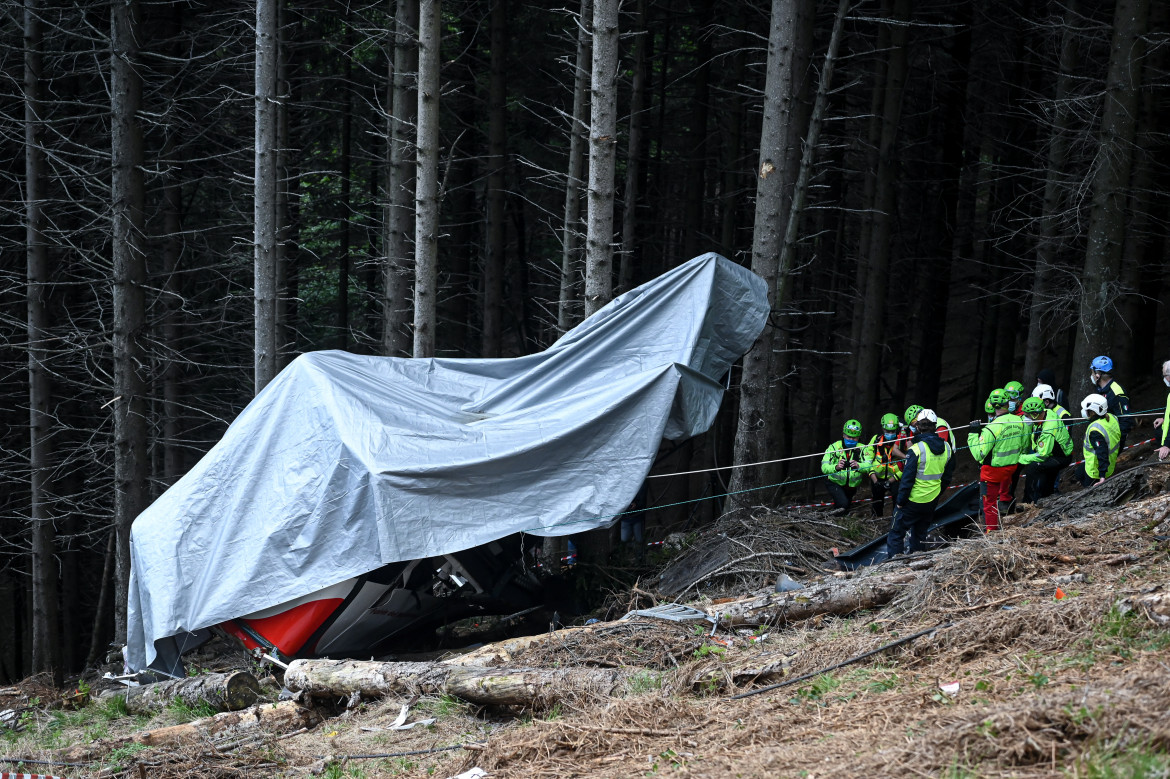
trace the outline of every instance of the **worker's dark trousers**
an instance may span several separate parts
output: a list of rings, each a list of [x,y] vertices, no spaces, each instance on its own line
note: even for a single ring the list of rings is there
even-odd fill
[[[871,483],[871,493],[872,501],[871,506],[873,517],[881,517],[884,513],[884,499],[887,494],[896,495],[897,486],[889,487],[885,481],[879,479],[877,482]]]
[[[927,531],[933,519],[937,499],[928,503],[915,503],[909,500],[904,507],[895,507],[893,520],[887,539],[887,550],[890,557],[904,552],[904,537],[909,532],[908,552],[912,553],[923,550]]]
[[[1024,501],[1028,503],[1035,503],[1038,499],[1050,496],[1054,493],[1056,481],[1061,471],[1071,463],[1071,455],[1062,455],[1058,457],[1050,457],[1042,461],[1028,465],[1024,470],[1026,481],[1024,495]]]
[[[833,503],[833,510],[843,515],[849,507],[856,492],[856,487],[846,487],[826,479],[826,486]]]

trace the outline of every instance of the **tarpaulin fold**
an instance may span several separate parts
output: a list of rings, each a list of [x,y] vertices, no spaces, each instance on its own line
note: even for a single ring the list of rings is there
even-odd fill
[[[477,546],[520,531],[540,536],[566,535],[609,525],[630,503],[652,464],[661,439],[681,440],[707,430],[719,408],[726,371],[756,340],[768,315],[766,284],[757,275],[717,255],[707,253],[613,300],[542,353],[511,359],[386,358],[323,350],[298,357],[248,404],[215,447],[135,520],[132,528],[127,661],[135,669],[154,661],[156,641],[272,607],[397,561],[441,555]]]

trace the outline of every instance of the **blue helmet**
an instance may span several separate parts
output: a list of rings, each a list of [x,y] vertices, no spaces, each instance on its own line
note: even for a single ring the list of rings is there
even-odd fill
[[[1110,373],[1113,368],[1112,360],[1107,356],[1102,355],[1097,357],[1092,360],[1091,369],[1105,373]]]

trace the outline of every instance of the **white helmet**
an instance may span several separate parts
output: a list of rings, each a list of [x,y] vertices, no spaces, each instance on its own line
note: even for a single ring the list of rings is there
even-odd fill
[[[1090,394],[1084,398],[1081,404],[1082,417],[1088,418],[1088,412],[1092,411],[1098,416],[1104,416],[1107,412],[1107,400],[1103,395],[1097,394]]]
[[[1053,388],[1047,384],[1039,383],[1036,386],[1032,392],[1032,397],[1037,397],[1043,400],[1055,400],[1055,394]]]
[[[937,423],[937,415],[933,410],[924,408],[919,412],[915,418],[915,422],[928,422],[932,424]]]

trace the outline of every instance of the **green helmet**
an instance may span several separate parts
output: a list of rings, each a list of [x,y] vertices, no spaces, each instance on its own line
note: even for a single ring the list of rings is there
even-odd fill
[[[996,388],[990,393],[988,399],[989,404],[994,407],[999,407],[1006,406],[1008,402],[1008,397],[1004,390]]]
[[[1037,397],[1029,397],[1023,401],[1022,410],[1025,414],[1031,415],[1044,413],[1045,407],[1043,400]]]
[[[845,422],[843,429],[843,435],[848,438],[857,439],[861,436],[862,430],[861,423],[855,419],[850,419]]]
[[[898,426],[898,420],[896,415],[892,413],[886,413],[881,418],[881,426],[883,430],[890,431],[895,431]]]
[[[995,409],[989,398],[985,403],[985,412],[988,414],[993,414]]]
[[[916,418],[919,412],[923,411],[923,407],[919,405],[911,405],[906,410],[904,416],[904,420],[907,425],[912,424]]]
[[[1017,381],[1011,381],[1004,385],[1003,390],[1009,400],[1018,400],[1023,392],[1023,385]]]

